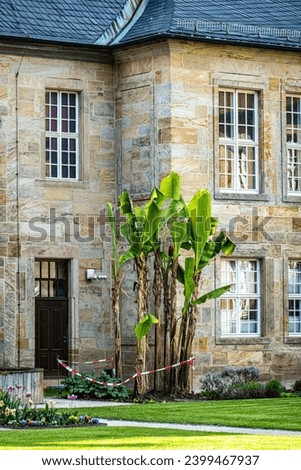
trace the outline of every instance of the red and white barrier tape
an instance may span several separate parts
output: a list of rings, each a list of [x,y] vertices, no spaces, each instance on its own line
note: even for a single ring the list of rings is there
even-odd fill
[[[111,362],[112,364],[112,368],[114,368],[114,358],[105,358],[107,359],[103,359],[88,361],[84,362],[84,364],[93,364],[107,362]]]
[[[171,365],[166,366],[158,369],[146,371],[140,373],[138,372],[134,374],[127,379],[119,383],[101,382],[95,379],[86,376],[73,369],[65,362],[57,358],[58,363],[63,367],[69,372],[73,374],[83,378],[93,383],[96,383],[100,385],[109,386],[118,386],[123,385],[134,379],[139,376],[147,375],[152,373],[159,372],[173,368],[178,367],[186,363],[189,363],[189,365],[193,366],[196,357],[191,357],[190,359]]]

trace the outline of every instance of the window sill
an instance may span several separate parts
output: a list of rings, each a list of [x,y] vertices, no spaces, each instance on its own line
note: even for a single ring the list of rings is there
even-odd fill
[[[239,336],[241,337],[220,337],[216,338],[215,343],[218,345],[246,345],[261,344],[263,345],[270,344],[270,339],[268,338],[256,337],[245,337]]]
[[[87,189],[89,188],[89,184],[87,181],[83,181],[79,180],[73,181],[54,179],[48,179],[36,178],[35,181],[37,185],[47,187],[51,187],[59,185],[61,187],[70,188]]]
[[[299,337],[295,336],[287,337],[284,338],[284,343],[287,344],[299,344],[297,345],[301,344],[301,334]]]
[[[287,195],[289,194],[283,195],[283,202],[294,203],[294,202],[300,204],[301,198],[301,193],[298,195]]]
[[[219,192],[215,192],[214,194],[214,198],[218,200],[237,200],[242,201],[240,200],[251,201],[269,201],[270,197],[268,195],[264,194],[243,193],[235,193]]]

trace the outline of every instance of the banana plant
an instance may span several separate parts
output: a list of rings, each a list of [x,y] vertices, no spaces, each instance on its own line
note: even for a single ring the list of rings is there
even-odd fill
[[[169,259],[169,268],[171,280],[168,288],[172,291],[165,294],[169,296],[168,308],[169,312],[168,317],[170,334],[168,343],[169,343],[170,358],[172,362],[184,361],[191,356],[193,339],[195,334],[196,314],[197,305],[218,297],[229,289],[230,285],[220,287],[204,294],[199,297],[199,286],[201,279],[201,273],[204,267],[208,265],[212,259],[220,253],[231,254],[234,249],[234,245],[225,234],[221,233],[213,239],[219,221],[211,216],[211,202],[210,193],[205,190],[200,190],[193,197],[187,206],[183,206],[177,218],[173,220],[170,226],[170,233],[172,244],[169,248],[171,255]],[[188,367],[179,374],[176,370],[171,371],[171,379],[165,385],[172,393],[180,389],[187,390],[189,387],[187,373]],[[177,303],[175,299],[177,292],[176,281],[182,282],[184,297],[183,302],[182,315],[179,322],[177,316]],[[184,255],[184,265],[182,266],[179,261],[181,255]]]
[[[112,287],[112,305],[114,329],[115,353],[115,362],[116,374],[121,380],[123,375],[122,367],[121,344],[121,332],[120,309],[120,300],[122,280],[122,268],[125,262],[125,260],[120,259],[117,240],[117,228],[113,208],[111,203],[107,203],[107,214],[111,233],[112,249]]]
[[[234,243],[222,232],[214,239],[214,235],[219,222],[211,216],[211,200],[210,193],[206,190],[200,190],[192,198],[187,207],[188,216],[186,237],[184,237],[185,245],[193,255],[185,257],[185,263],[184,268],[179,267],[178,272],[178,279],[184,286],[184,300],[179,337],[179,361],[185,361],[187,357],[191,357],[193,341],[195,335],[197,312],[197,306],[209,300],[217,298],[229,290],[231,285],[222,286],[204,294],[199,297],[199,286],[201,279],[202,270],[209,264],[211,260],[221,252],[228,255],[232,254],[235,248]],[[183,366],[179,375],[179,386],[181,390],[189,390],[188,367]]]
[[[159,346],[155,356],[158,363],[164,349],[164,360],[168,357],[173,362],[185,361],[191,356],[197,316],[197,306],[209,300],[217,298],[229,289],[230,285],[219,287],[209,292],[199,294],[202,270],[220,253],[231,254],[236,247],[231,240],[222,232],[215,236],[218,221],[211,216],[211,202],[210,193],[206,190],[197,191],[187,206],[181,194],[181,176],[173,172],[161,181],[159,188],[154,187],[148,201],[143,207],[135,206],[129,194],[125,190],[120,197],[120,213],[125,216],[125,221],[120,228],[120,234],[128,241],[128,249],[118,257],[117,243],[113,243],[114,275],[117,281],[122,266],[131,259],[135,262],[137,274],[137,308],[138,316],[135,332],[137,340],[136,369],[137,375],[135,387],[138,394],[143,394],[148,390],[147,375],[140,375],[147,363],[148,337],[151,328],[155,324],[156,334],[155,339]],[[183,366],[178,373],[174,368],[170,373],[171,391],[189,390],[188,367]],[[153,291],[155,299],[155,315],[148,312],[149,287],[148,282],[149,263],[150,255],[154,255],[154,276]],[[178,317],[178,305],[177,300],[178,282],[182,283],[184,293],[182,315]],[[165,328],[164,334],[160,331],[161,323]],[[164,310],[163,321],[158,320]],[[159,344],[163,337],[164,341],[163,348]],[[112,215],[108,205],[108,212],[112,221]],[[179,264],[183,255],[184,265]],[[163,290],[163,310],[162,307],[162,288]],[[115,235],[113,223],[111,229]]]
[[[177,217],[185,205],[181,195],[180,176],[176,173],[170,173],[167,177],[162,180],[160,188],[154,187],[151,193],[149,201],[142,207],[138,206],[134,207],[133,202],[130,196],[127,192],[123,192],[120,198],[120,212],[126,217],[126,221],[121,227],[120,231],[122,236],[129,242],[129,249],[120,257],[119,262],[123,263],[132,259],[136,264],[138,282],[137,295],[138,322],[135,329],[137,340],[136,372],[141,372],[147,361],[147,336],[153,324],[158,323],[155,316],[149,313],[147,302],[149,293],[147,280],[148,264],[148,255],[157,253],[160,249],[161,243],[160,235],[163,228],[170,221]],[[136,383],[136,390],[138,394],[143,394],[147,387],[147,377],[138,375]]]

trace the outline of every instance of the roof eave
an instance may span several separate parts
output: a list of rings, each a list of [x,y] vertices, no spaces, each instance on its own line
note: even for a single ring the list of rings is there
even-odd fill
[[[162,32],[158,34],[143,35],[139,37],[128,39],[114,45],[115,47],[126,46],[154,41],[160,41],[164,39],[174,39],[210,43],[227,45],[242,46],[257,48],[262,48],[293,51],[300,51],[301,47],[301,44],[286,44],[279,42],[257,41],[251,41],[246,38],[235,38],[215,37],[207,35],[199,35],[176,32]]]
[[[50,58],[70,59],[74,60],[111,63],[113,62],[112,52],[110,48],[106,47],[98,46],[91,44],[56,41],[52,41],[28,38],[20,37],[15,36],[15,37],[0,36],[0,46],[2,53]]]

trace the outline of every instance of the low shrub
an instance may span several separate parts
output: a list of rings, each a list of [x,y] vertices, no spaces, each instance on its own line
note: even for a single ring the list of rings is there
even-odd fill
[[[228,389],[222,394],[221,399],[242,399],[265,398],[265,389],[264,385],[254,380],[247,383],[238,382],[228,387]]]
[[[292,389],[294,393],[299,394],[297,395],[301,395],[301,380],[296,380],[296,382],[294,384]]]
[[[66,378],[61,381],[63,387],[60,391],[60,397],[66,397],[73,394],[83,399],[112,399],[118,401],[123,401],[129,398],[129,390],[123,385],[118,385],[119,379],[111,378],[104,370],[97,378],[93,373],[81,376],[75,375]],[[107,385],[109,384],[115,384],[113,385]]]
[[[219,372],[206,374],[201,380],[202,387],[201,392],[201,396],[211,399],[239,399],[250,398],[277,398],[284,395],[283,394],[287,391],[281,383],[276,380],[271,380],[265,384],[259,382],[259,370],[255,367],[245,367],[239,368],[227,367]]]
[[[265,396],[269,398],[279,398],[286,390],[285,388],[279,381],[275,380],[271,380],[265,384]]]
[[[239,368],[227,367],[218,372],[206,374],[201,380],[201,393],[203,397],[214,399],[222,399],[237,398],[237,395],[242,395],[244,394],[249,395],[258,393],[257,381],[259,377],[259,370],[255,367],[243,367]]]

